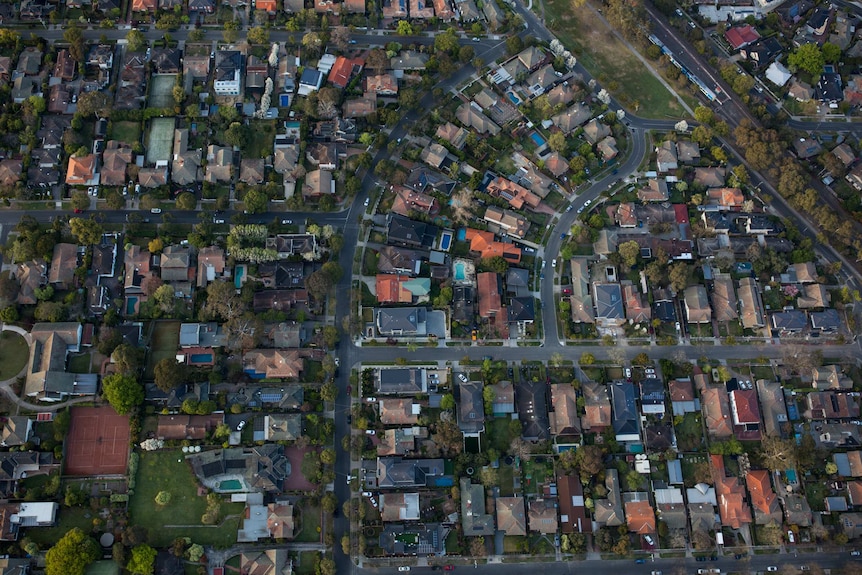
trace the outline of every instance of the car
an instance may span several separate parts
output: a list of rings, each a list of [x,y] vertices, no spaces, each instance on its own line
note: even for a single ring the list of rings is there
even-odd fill
[[[862,556],[862,552],[858,551],[853,551],[849,554],[854,557]]]
[[[494,358],[490,355],[486,355],[482,357],[482,360],[485,361],[485,360],[492,361],[493,359]]]
[[[680,322],[676,321],[678,322],[675,322],[675,327],[676,331],[680,331],[681,327]]]
[[[458,377],[461,381],[465,383],[468,382],[468,379],[465,374],[459,372]]]
[[[552,267],[556,268],[557,264],[557,260],[555,257],[552,261]]]
[[[681,9],[677,8],[675,11],[676,15],[680,17],[684,16],[683,15],[683,13]]]
[[[581,214],[584,211],[585,207],[584,205],[577,210],[577,214]]]
[[[636,565],[637,564],[645,564],[646,560],[642,558],[639,558],[635,560]]]
[[[368,491],[364,491],[360,494],[364,497],[372,497],[372,492]]]
[[[356,477],[351,475],[347,475],[346,477],[346,481],[347,485],[350,485],[352,480],[356,478]]]
[[[74,207],[73,212],[77,214],[83,213],[83,210],[79,208],[75,208]]]
[[[632,376],[632,369],[627,367],[625,368],[624,369],[624,374],[626,378],[631,378]]]
[[[455,570],[455,566],[453,565],[445,565],[444,567],[444,571],[453,571]]]
[[[349,44],[353,45],[357,44],[357,41],[355,40],[351,40],[350,39]]]
[[[153,214],[159,214],[162,212],[161,208],[153,208],[149,211]]]
[[[658,570],[653,570],[652,572],[651,570],[651,575],[662,575],[662,571]]]
[[[246,424],[246,422],[244,419],[242,422],[241,420],[237,426],[237,431],[242,431],[244,428]]]
[[[408,566],[399,566],[398,569],[399,572],[410,572],[410,567]]]
[[[573,207],[572,205],[569,205],[566,210],[567,213],[571,211]]]
[[[767,568],[767,572],[777,572],[778,570],[777,566],[768,566]]]
[[[365,400],[368,403],[373,403],[377,401],[376,397],[366,397]]]
[[[542,262],[541,268],[544,269],[546,265],[547,262],[544,259]]]
[[[364,201],[364,205],[365,207],[369,206],[370,200],[370,198],[366,198]]]
[[[560,238],[561,240],[565,240],[567,236],[568,235],[564,232],[565,233],[561,233]]]
[[[284,225],[288,225],[292,224],[292,220],[290,219],[283,219],[281,223]]]
[[[72,104],[77,103],[77,94],[73,94],[72,97],[71,102],[74,103]]]
[[[225,222],[225,220],[223,219],[213,219],[213,223],[216,224],[224,224]]]
[[[473,42],[480,42],[481,40],[481,38],[479,37],[474,37],[473,40]]]
[[[347,423],[350,425],[352,425],[352,415],[348,414],[347,417]]]
[[[704,556],[697,556],[695,561],[702,562],[706,561],[706,557]],[[699,572],[701,571],[700,569]]]
[[[717,561],[718,559],[719,558],[715,555],[713,555],[709,557],[710,562],[711,561]]]
[[[372,429],[368,429],[364,431],[366,435],[372,436],[376,435],[376,431]]]
[[[800,567],[800,571],[810,571],[810,567],[807,565],[801,565]]]

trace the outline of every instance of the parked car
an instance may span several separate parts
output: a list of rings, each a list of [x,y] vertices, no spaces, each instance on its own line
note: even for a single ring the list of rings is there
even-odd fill
[[[858,551],[852,551],[850,554],[851,556],[858,557],[858,556],[862,555],[862,552]]]
[[[639,558],[635,560],[636,565],[637,564],[645,564],[645,559],[641,558]]]
[[[244,428],[246,424],[246,422],[244,419],[242,422],[241,420],[237,426],[237,431],[242,431]]]
[[[777,566],[768,566],[767,568],[767,572],[777,572],[778,570]]]
[[[283,219],[281,223],[284,225],[288,225],[292,224],[292,220],[290,219]]]
[[[399,566],[398,569],[399,572],[410,572],[410,567],[408,566]]]
[[[444,567],[444,571],[453,571],[455,570],[455,566],[453,565],[447,565],[445,566]]]
[[[365,431],[365,434],[368,435],[372,436],[376,435],[376,431],[372,429],[369,429]]]
[[[366,397],[365,400],[368,403],[373,403],[377,401],[376,397]]]
[[[739,560],[743,559],[744,555],[745,554],[736,554],[735,556],[734,554],[734,559]]]
[[[152,214],[159,214],[162,212],[161,208],[153,208],[150,210]]]
[[[463,373],[459,373],[458,376],[459,379],[463,382],[468,382],[468,378]]]
[[[651,570],[651,575],[662,575],[662,571],[658,570],[653,570],[652,572]]]

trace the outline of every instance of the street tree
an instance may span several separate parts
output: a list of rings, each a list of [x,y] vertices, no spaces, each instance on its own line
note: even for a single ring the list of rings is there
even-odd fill
[[[96,220],[80,218],[72,218],[69,222],[71,232],[80,245],[91,245],[99,243],[102,237],[103,229],[101,225]]]
[[[86,192],[82,191],[74,191],[71,195],[71,202],[73,209],[84,210],[89,208],[90,202],[90,198]]]
[[[248,30],[247,35],[247,41],[251,44],[265,44],[269,42],[269,32],[265,28],[261,27],[253,27]]]
[[[103,380],[103,396],[120,416],[127,414],[144,401],[144,391],[143,387],[133,375],[121,373],[116,373],[106,376]]]
[[[197,203],[197,201],[193,193],[188,192],[180,193],[176,200],[176,205],[177,209],[186,211],[195,210]]]
[[[137,29],[130,29],[126,36],[127,45],[126,47],[129,52],[137,52],[142,51],[147,41],[143,33]]]

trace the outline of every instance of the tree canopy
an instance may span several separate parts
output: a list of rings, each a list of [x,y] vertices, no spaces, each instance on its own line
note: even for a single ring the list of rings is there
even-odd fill
[[[47,551],[45,558],[45,569],[47,575],[83,575],[87,566],[99,557],[99,551],[97,543],[80,529],[76,527],[65,534],[52,548]]]
[[[143,387],[132,374],[115,373],[105,377],[103,380],[103,396],[108,401],[118,414],[123,415],[128,413],[143,402],[145,396]]]
[[[135,575],[152,575],[154,568],[154,564],[157,553],[155,549],[146,544],[142,544],[134,547],[131,552],[131,557],[126,567],[128,571]]]
[[[173,357],[161,359],[154,367],[154,380],[157,387],[163,391],[168,392],[172,390],[183,382],[185,377],[185,369],[183,365],[178,363]]]

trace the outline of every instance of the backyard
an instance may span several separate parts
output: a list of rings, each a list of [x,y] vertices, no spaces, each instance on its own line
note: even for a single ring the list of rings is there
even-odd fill
[[[155,364],[161,360],[166,358],[175,357],[179,342],[179,336],[180,322],[170,321],[157,321],[153,327],[152,338],[147,369],[147,377],[152,378]]]
[[[29,355],[29,352],[26,340],[19,334],[9,331],[0,332],[0,382],[15,377],[23,369]]]
[[[172,152],[175,118],[165,118],[159,117],[151,120],[147,143],[147,162],[154,165],[158,162],[166,162],[170,160]]]
[[[149,107],[154,108],[164,108],[173,107],[175,103],[172,92],[174,86],[176,82],[176,75],[156,74],[152,76],[149,97]]]
[[[243,158],[264,158],[273,153],[273,146],[276,129],[274,121],[264,120],[257,120],[250,123],[250,132],[254,136],[249,138],[247,144],[243,149]]]
[[[112,123],[112,139],[123,142],[131,146],[140,141],[140,125],[138,122],[130,121],[118,121]]]
[[[580,63],[626,106],[639,116],[653,118],[681,117],[685,115],[681,106],[656,77],[643,64],[609,29],[589,5],[577,9],[577,18],[573,17],[574,4],[567,0],[547,0],[544,4],[548,26],[560,40],[578,59]]]
[[[207,499],[197,493],[198,484],[190,468],[179,451],[142,452],[136,480],[136,490],[129,503],[131,521],[135,524],[147,528],[149,532],[149,543],[158,547],[168,546],[177,536],[188,536],[197,544],[226,547],[236,542],[237,532],[244,504],[223,502],[221,506],[221,523],[217,526],[202,526],[201,519],[207,508]],[[166,507],[160,507],[153,502],[159,491],[171,492],[171,501]]]

